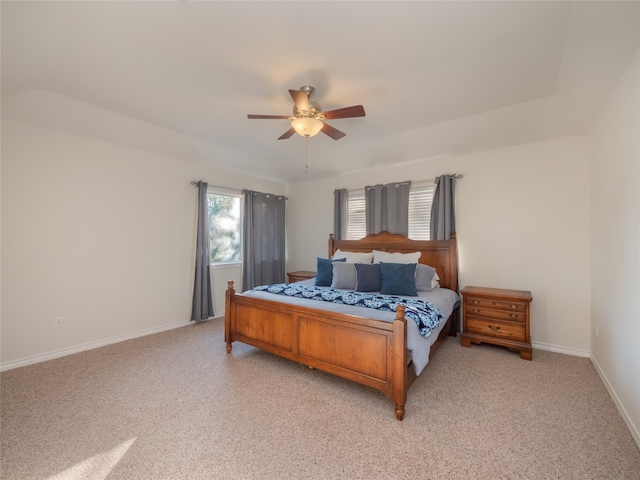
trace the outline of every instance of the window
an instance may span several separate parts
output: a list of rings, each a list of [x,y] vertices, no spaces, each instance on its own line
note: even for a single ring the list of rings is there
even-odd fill
[[[220,263],[242,262],[242,253],[241,232],[242,228],[241,215],[241,194],[237,194],[211,189],[207,191],[208,205],[211,264]]]
[[[363,238],[366,234],[365,198],[365,189],[348,191],[347,220],[347,229],[345,239],[350,240],[357,240]]]
[[[435,188],[432,180],[427,182],[417,182],[411,186],[409,197],[409,209],[408,216],[409,224],[408,237],[414,240],[430,240],[430,228],[431,210]]]
[[[430,223],[431,209],[435,187],[434,182],[432,180],[412,183],[409,196],[409,238],[416,240],[430,240]],[[345,238],[348,240],[356,240],[364,237],[366,233],[365,192],[363,188],[358,190],[349,190],[348,195],[347,218],[347,230]]]

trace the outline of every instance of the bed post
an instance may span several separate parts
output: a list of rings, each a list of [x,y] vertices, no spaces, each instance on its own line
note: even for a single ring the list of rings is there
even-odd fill
[[[449,273],[451,280],[451,284],[449,288],[459,294],[458,275],[457,241],[456,232],[451,232],[450,241],[450,250],[449,255],[450,259],[449,264]],[[460,307],[456,307],[452,313],[451,318],[451,324],[449,328],[449,336],[457,336],[457,334],[460,329]]]
[[[232,349],[232,342],[233,340],[231,331],[231,327],[232,303],[232,299],[235,293],[233,281],[228,281],[228,287],[225,293],[225,337],[226,347],[227,353],[231,353]]]
[[[332,233],[329,234],[328,247],[328,257],[329,259],[332,258],[334,251],[335,253],[334,244],[334,234]]]
[[[393,324],[393,381],[392,390],[393,388],[392,398],[395,404],[395,411],[397,420],[402,421],[405,413],[405,406],[407,394],[406,376],[407,370],[406,360],[407,344],[407,332],[405,314],[405,306],[398,305],[396,311],[396,318]]]

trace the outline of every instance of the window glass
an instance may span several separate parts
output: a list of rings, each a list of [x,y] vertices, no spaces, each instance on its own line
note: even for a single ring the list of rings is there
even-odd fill
[[[227,193],[223,193],[210,190],[207,195],[208,201],[211,263],[242,262],[241,228],[241,196]]]

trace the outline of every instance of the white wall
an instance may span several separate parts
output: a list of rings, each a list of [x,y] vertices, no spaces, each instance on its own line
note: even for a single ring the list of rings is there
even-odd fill
[[[533,297],[531,308],[531,333],[534,346],[587,356],[589,351],[590,286],[589,146],[587,136],[576,136],[563,139],[520,146],[457,157],[417,161],[400,167],[384,168],[288,186],[289,270],[300,269],[315,270],[315,257],[327,255],[327,238],[333,227],[333,190],[337,188],[361,188],[365,185],[407,180],[426,180],[445,173],[461,173],[465,177],[457,181],[456,193],[457,229],[459,248],[460,286],[470,285],[531,290]]]
[[[3,369],[53,357],[121,339],[185,324],[190,320],[192,292],[197,194],[191,180],[204,180],[210,184],[238,189],[247,188],[284,194],[284,184],[262,180],[187,161],[23,125],[4,120],[2,126],[2,271],[1,364]],[[224,292],[227,280],[239,278],[239,271],[214,271],[214,311],[223,312]],[[63,328],[54,328],[55,317],[63,317]]]
[[[592,245],[591,266],[593,279],[591,295],[592,301],[592,328],[591,332],[592,358],[628,423],[636,441],[640,446],[640,94],[639,54],[637,52],[598,118],[592,133],[593,154],[592,169]]]

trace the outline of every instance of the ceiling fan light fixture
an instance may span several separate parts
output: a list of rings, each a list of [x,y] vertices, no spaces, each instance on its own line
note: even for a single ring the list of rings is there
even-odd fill
[[[291,125],[294,130],[301,136],[306,137],[310,137],[314,136],[320,132],[324,125],[322,121],[316,118],[308,117],[300,117],[292,120]]]

